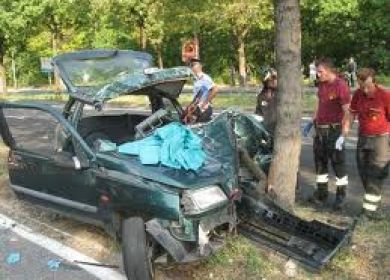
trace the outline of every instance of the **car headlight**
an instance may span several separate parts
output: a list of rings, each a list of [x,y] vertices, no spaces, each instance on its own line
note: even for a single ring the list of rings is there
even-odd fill
[[[184,210],[185,214],[197,214],[204,211],[215,207],[229,200],[228,199],[224,192],[223,192],[219,186],[211,186],[193,190],[187,190],[183,192],[182,201],[181,200]]]

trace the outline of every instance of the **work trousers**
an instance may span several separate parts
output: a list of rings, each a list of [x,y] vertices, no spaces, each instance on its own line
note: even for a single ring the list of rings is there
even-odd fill
[[[382,186],[385,179],[388,175],[390,156],[390,138],[388,133],[387,135],[371,136],[372,137],[364,136],[359,136],[357,147],[357,164],[359,173],[365,192],[363,203],[363,209],[367,211],[376,211],[380,205],[381,202]]]
[[[341,125],[329,125],[328,127],[324,127],[316,126],[316,134],[314,138],[314,142],[313,146],[316,174],[316,178],[317,190],[321,192],[327,193],[328,189],[328,182],[329,178],[328,169],[328,165],[329,159],[336,176],[336,186],[340,189],[344,189],[344,192],[348,184],[348,178],[346,173],[345,162],[345,154],[344,147],[341,151],[335,149],[335,145],[336,141],[341,134]]]

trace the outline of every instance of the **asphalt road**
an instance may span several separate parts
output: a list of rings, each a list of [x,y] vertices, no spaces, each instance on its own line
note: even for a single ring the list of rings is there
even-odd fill
[[[124,275],[116,268],[108,268],[96,265],[101,263],[94,259],[54,239],[47,236],[43,233],[31,228],[26,224],[17,221],[0,212],[0,279],[5,280],[47,280],[51,279],[60,280],[67,280],[71,279],[80,280],[125,280]],[[37,222],[39,217],[35,217]]]
[[[13,280],[42,279],[70,280],[68,279],[81,280],[98,279],[81,268],[77,265],[73,264],[64,264],[62,257],[39,245],[21,236],[14,231],[12,225],[4,225],[0,225],[0,279],[4,280],[8,279]],[[56,263],[60,260],[61,262],[57,268]],[[1,216],[0,221],[2,221]]]
[[[8,219],[1,216],[2,212],[0,208],[0,279],[29,279],[33,280],[38,279],[78,279],[82,280],[93,279],[109,279],[101,274],[91,273],[91,268],[70,263],[73,259],[78,259],[86,257],[72,248],[69,256],[62,253],[69,249],[54,250],[52,242],[39,232],[33,232],[33,236],[37,235],[45,240],[43,243],[25,233],[32,231],[23,227],[23,223],[17,226],[13,225]],[[349,184],[347,198],[347,204],[343,215],[353,216],[360,210],[363,191],[357,171],[355,159],[356,130],[354,130],[351,137],[349,137],[346,144],[347,162],[347,167],[349,178]],[[300,168],[298,181],[300,187],[299,196],[299,203],[305,203],[306,200],[314,190],[315,180],[312,151],[312,137],[303,138]],[[42,116],[34,120],[26,111],[25,113],[11,116],[9,117],[20,121],[26,128],[18,131],[22,131],[29,127],[46,127],[47,120]],[[390,178],[385,181],[384,204],[386,208],[390,208]],[[49,260],[62,260],[62,263],[56,271],[51,271],[48,265]],[[8,263],[7,260],[11,253],[20,253],[20,259],[13,264]],[[103,269],[106,273],[111,273],[116,276],[111,279],[120,279],[118,271]],[[123,112],[123,109],[112,109],[107,113],[114,113]],[[334,194],[334,180],[331,185],[331,189]],[[329,199],[329,206],[334,198],[332,195]],[[307,121],[307,119],[302,119],[302,127]],[[330,211],[330,206],[323,211]],[[15,230],[19,228],[23,231]]]

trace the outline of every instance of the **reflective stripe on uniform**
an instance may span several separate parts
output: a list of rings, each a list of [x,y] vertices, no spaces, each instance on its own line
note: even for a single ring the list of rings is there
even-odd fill
[[[364,196],[364,200],[367,200],[365,201],[376,203],[380,201],[381,199],[381,195],[365,194]]]
[[[316,182],[319,183],[327,183],[328,181],[328,174],[320,174],[316,176]]]
[[[348,176],[345,176],[341,178],[336,177],[336,186],[343,186],[348,185]]]
[[[365,202],[363,204],[363,209],[370,211],[376,211],[378,207],[377,205]]]

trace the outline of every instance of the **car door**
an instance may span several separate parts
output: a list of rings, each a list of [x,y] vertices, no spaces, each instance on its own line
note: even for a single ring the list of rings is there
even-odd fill
[[[97,213],[98,194],[94,185],[95,179],[93,164],[95,155],[68,121],[63,117],[59,111],[47,105],[12,103],[0,103],[0,129],[3,140],[10,150],[8,158],[9,179],[11,187],[17,192],[44,203],[47,206],[54,206],[66,211],[80,211],[92,213]],[[67,137],[58,137],[59,132]]]

